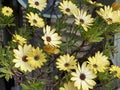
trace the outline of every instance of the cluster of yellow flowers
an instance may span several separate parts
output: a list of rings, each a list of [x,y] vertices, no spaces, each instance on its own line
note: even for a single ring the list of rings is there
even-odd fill
[[[47,62],[47,55],[51,54],[57,54],[61,51],[59,49],[62,42],[62,36],[61,36],[57,33],[55,28],[53,28],[50,26],[45,24],[44,19],[37,13],[29,12],[26,14],[26,18],[30,24],[30,26],[31,26],[43,29],[43,34],[45,34],[41,37],[44,42],[44,48],[36,47],[36,48],[29,44],[27,44],[27,40],[21,36],[17,34],[14,34],[13,37],[13,42],[17,42],[18,43],[18,47],[17,49],[13,49],[14,55],[15,59],[14,57],[13,62],[15,63],[15,67],[20,69],[22,71],[26,72],[30,72],[35,69],[40,68]],[[97,77],[97,73],[101,72],[105,72],[108,71],[116,77],[120,78],[120,67],[114,65],[110,65],[110,61],[108,60],[109,58],[101,52],[99,51],[97,52],[96,52],[94,56],[90,56],[87,61],[86,61],[81,64],[78,62],[77,58],[73,55],[68,54],[60,55],[56,60],[56,68],[57,68],[61,71],[65,71],[68,73],[70,73],[70,80],[58,89],[63,90],[84,90],[93,89],[93,88],[96,84],[95,80],[93,80]],[[83,31],[87,32],[92,25],[93,25],[94,19],[88,12],[82,9],[80,10],[77,6],[76,4],[69,0],[64,0],[60,2],[59,3],[59,8],[62,13],[68,16],[72,16],[73,14],[74,20],[76,25],[81,26],[82,26],[83,30]],[[109,6],[102,5],[101,3],[93,2],[92,0],[88,0],[89,3],[97,6],[101,6],[100,10],[97,10],[98,15],[99,15],[109,24],[115,23],[119,23],[120,21],[120,10],[113,10],[113,8]],[[47,4],[47,0],[28,0],[29,6],[30,7],[37,9],[40,11],[43,11]],[[6,7],[6,6],[2,8],[2,13],[6,16],[10,16],[13,12],[13,11],[10,7]]]

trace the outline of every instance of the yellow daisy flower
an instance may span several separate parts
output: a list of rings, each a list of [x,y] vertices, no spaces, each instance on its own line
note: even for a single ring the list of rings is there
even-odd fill
[[[110,73],[114,75],[116,77],[120,78],[120,67],[119,67],[115,65],[111,65],[110,69]]]
[[[104,72],[108,67],[110,64],[109,60],[108,62],[108,56],[107,58],[104,54],[103,56],[103,53],[100,53],[99,51],[94,55],[96,56],[90,57],[88,59],[88,65],[90,69],[94,71],[94,73],[100,72]]]
[[[47,4],[47,0],[28,0],[29,6],[37,9],[40,11],[44,10],[44,8],[45,8]]]
[[[47,25],[45,28],[43,28],[44,37],[43,35],[42,38],[44,40],[44,44],[47,45],[48,45],[48,44],[52,46],[59,47],[58,43],[59,44],[61,44],[61,40],[60,42],[61,38],[56,32],[55,34],[55,29],[51,29],[51,27]]]
[[[58,66],[56,66],[59,70],[68,71],[69,72],[71,70],[76,68],[76,63],[77,61],[74,56],[71,56],[68,54],[61,56],[57,59],[56,64]]]
[[[60,51],[57,47],[49,45],[45,45],[44,47],[44,51],[45,51],[49,54],[58,54]]]
[[[78,90],[75,86],[74,88],[74,83],[70,81],[68,83],[64,83],[64,87],[60,87],[59,90]]]
[[[79,63],[77,69],[76,67],[76,72],[72,72],[71,75],[72,75],[71,80],[74,81],[74,86],[78,88],[78,90],[86,90],[93,89],[93,88],[96,84],[96,83],[93,79],[97,78],[96,77],[96,75],[91,71],[86,62],[83,62],[82,66],[80,67]]]
[[[43,19],[39,17],[37,13],[33,14],[35,13],[32,12],[28,13],[27,14],[26,18],[27,18],[29,23],[30,23],[31,26],[35,26],[40,28],[43,27],[44,27],[44,23]]]
[[[96,11],[98,14],[99,15],[109,24],[115,23],[118,22],[119,18],[118,13],[117,15],[115,11],[113,11],[112,7],[108,6],[104,6],[104,10],[103,8],[100,8],[99,12],[98,10]]]
[[[17,34],[14,34],[13,37],[13,42],[16,42],[20,44],[21,45],[28,43],[27,42],[27,40],[21,36]]]
[[[31,50],[32,46],[30,45],[26,45],[26,44],[23,46],[19,45],[18,48],[19,49],[15,49],[13,50],[15,58],[16,59],[13,59],[14,64],[15,62],[15,67],[20,68],[21,72],[22,71],[28,72],[27,71],[31,72],[33,69],[33,67],[32,69],[28,63],[27,57],[27,53]]]
[[[97,3],[96,1],[92,0],[88,0],[86,1],[95,6],[103,6],[103,4],[101,3]]]
[[[70,1],[66,0],[63,1],[62,3],[61,1],[59,7],[62,13],[67,15],[71,15],[72,13],[77,7],[75,4]]]
[[[2,14],[6,16],[11,16],[13,12],[12,8],[5,6],[2,8]]]
[[[43,65],[46,61],[46,57],[42,50],[38,47],[36,48],[32,48],[30,52],[28,52],[27,56],[28,54],[27,60],[28,58],[28,62],[31,67],[36,69],[37,68],[41,68],[42,65],[43,67]]]
[[[85,29],[83,30],[88,31],[88,27],[89,29],[92,24],[94,20],[91,16],[92,15],[87,15],[87,11],[83,11],[83,10],[76,9],[74,12],[75,19],[75,23],[76,25],[80,25]]]

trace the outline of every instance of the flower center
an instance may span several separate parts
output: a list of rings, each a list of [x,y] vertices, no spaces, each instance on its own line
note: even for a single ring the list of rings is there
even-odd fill
[[[93,64],[93,67],[96,68],[98,67],[97,64]]]
[[[37,20],[35,19],[33,19],[33,23],[37,23]]]
[[[80,75],[80,79],[83,80],[85,80],[86,77],[85,74],[81,73]]]
[[[34,57],[34,58],[36,61],[39,60],[39,56],[37,55],[35,56]]]
[[[82,19],[80,19],[80,23],[83,24],[84,24],[84,20]]]
[[[70,9],[68,8],[66,8],[66,12],[70,12]]]
[[[65,63],[64,66],[67,67],[69,66],[69,63]]]
[[[35,4],[37,6],[39,6],[39,2],[36,1]]]
[[[51,41],[51,37],[47,36],[46,39],[49,43]]]
[[[8,9],[7,11],[6,9],[6,13],[9,13]]]
[[[105,19],[109,22],[112,22],[112,19],[110,18]]]
[[[27,62],[28,60],[27,61],[27,56],[26,55],[22,57],[22,61]]]

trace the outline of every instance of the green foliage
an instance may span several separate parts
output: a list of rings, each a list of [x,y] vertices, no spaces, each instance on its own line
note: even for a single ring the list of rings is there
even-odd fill
[[[30,80],[32,81],[27,81],[27,83],[21,83],[22,88],[25,90],[44,90],[45,86],[44,88],[45,83],[37,80]]]
[[[9,47],[5,48],[2,48],[2,46],[0,46],[0,66],[1,64],[0,73],[0,77],[6,77],[4,78],[8,81],[11,77],[12,78],[13,73],[12,70],[13,69],[14,69],[13,65],[14,65],[12,62],[14,56],[13,55],[13,51],[12,53]]]

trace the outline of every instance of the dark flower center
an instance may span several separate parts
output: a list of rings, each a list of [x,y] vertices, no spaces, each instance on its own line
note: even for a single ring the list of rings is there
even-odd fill
[[[46,39],[49,43],[51,41],[51,37],[47,36]]]
[[[68,63],[65,63],[64,66],[67,67],[71,64]]]
[[[9,13],[8,9],[7,11],[6,9],[6,13]]]
[[[36,61],[39,60],[39,56],[37,55],[35,56],[34,57],[34,58]]]
[[[22,57],[22,61],[27,62],[28,60],[27,61],[27,56],[26,55]]]
[[[37,23],[37,20],[33,19],[33,23]]]
[[[80,79],[83,80],[85,80],[86,77],[84,73],[81,73],[80,75]]]
[[[70,9],[68,8],[66,8],[66,12],[70,12]]]
[[[83,24],[84,24],[84,20],[82,19],[80,19],[80,23]]]
[[[37,6],[39,6],[39,2],[36,1],[35,4]]]
[[[112,19],[110,18],[105,19],[110,22],[112,22]]]
[[[98,67],[97,64],[93,64],[93,67],[96,68]]]

